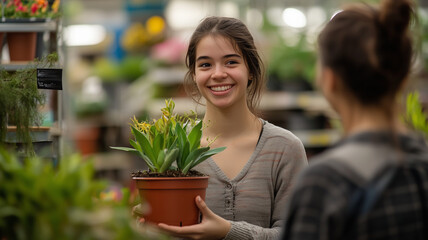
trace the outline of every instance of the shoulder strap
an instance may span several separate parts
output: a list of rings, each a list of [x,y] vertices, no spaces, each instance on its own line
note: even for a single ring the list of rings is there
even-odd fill
[[[421,214],[422,214],[423,223],[424,239],[428,239],[428,213],[427,200],[425,194],[424,188],[423,187],[423,183],[421,177],[418,173],[417,169],[415,168],[413,168],[411,172],[415,180],[417,185],[418,193],[421,205],[422,210]]]

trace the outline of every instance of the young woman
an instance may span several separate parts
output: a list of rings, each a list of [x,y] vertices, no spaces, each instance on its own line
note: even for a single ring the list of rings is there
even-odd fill
[[[397,104],[397,97],[402,89],[410,70],[412,55],[412,41],[409,31],[409,26],[412,16],[412,4],[410,0],[383,0],[380,7],[376,8],[368,5],[352,5],[336,15],[326,26],[318,37],[319,53],[318,84],[327,99],[340,116],[346,136],[342,141],[333,148],[312,159],[310,166],[303,171],[296,183],[287,210],[285,229],[282,239],[367,239],[428,239],[428,151],[425,141],[403,127]]]
[[[212,147],[227,146],[226,150],[199,165],[196,169],[210,176],[206,197],[206,203],[199,198],[195,200],[203,216],[201,223],[193,226],[177,227],[159,224],[159,227],[173,235],[188,239],[278,239],[283,220],[284,214],[281,209],[287,199],[294,178],[301,168],[308,164],[302,142],[288,131],[273,125],[256,116],[255,110],[265,83],[262,62],[256,49],[252,36],[245,25],[238,19],[219,17],[208,17],[201,22],[191,37],[186,59],[188,70],[185,81],[191,96],[198,101],[202,96],[206,101],[206,110],[203,121],[210,126],[203,130],[203,139],[216,139]],[[201,145],[207,145],[206,141]]]

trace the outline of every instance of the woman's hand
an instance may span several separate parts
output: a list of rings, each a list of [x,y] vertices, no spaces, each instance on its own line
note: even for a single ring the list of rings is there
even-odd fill
[[[202,222],[199,224],[188,226],[180,227],[167,225],[162,223],[158,224],[158,227],[170,234],[177,237],[188,239],[221,239],[225,237],[229,231],[231,227],[230,222],[222,218],[211,211],[200,197],[201,196],[197,196],[195,200],[198,207],[202,214]]]

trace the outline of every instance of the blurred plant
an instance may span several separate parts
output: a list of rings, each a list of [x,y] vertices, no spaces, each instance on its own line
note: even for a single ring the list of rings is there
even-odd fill
[[[107,185],[102,181],[93,179],[94,169],[90,160],[83,161],[80,156],[74,155],[63,158],[58,167],[54,167],[52,163],[35,157],[19,160],[13,155],[0,148],[0,239],[10,239],[19,240],[23,239],[46,240],[60,239],[64,240],[81,239],[117,240],[142,239],[166,239],[166,237],[154,232],[148,228],[137,228],[132,222],[132,218],[130,213],[129,190],[122,188],[122,199],[103,199],[99,197]]]
[[[423,110],[423,108],[419,100],[419,93],[417,92],[412,92],[407,95],[406,104],[406,110],[405,121],[412,127],[416,130],[422,132],[428,140],[428,125],[427,116]]]
[[[101,79],[97,76],[91,76],[86,79],[83,83],[81,92],[77,93],[74,100],[74,108],[76,115],[80,118],[96,115],[104,113],[108,106],[107,95],[105,91],[102,86]]]
[[[96,61],[94,65],[94,74],[98,76],[105,82],[114,82],[123,81],[132,82],[144,75],[148,72],[150,64],[150,60],[148,58],[141,56],[126,56],[123,60],[118,63],[110,59],[106,58],[101,58]]]
[[[114,149],[137,153],[145,162],[152,172],[164,173],[167,169],[175,169],[172,165],[175,161],[178,172],[179,171],[184,175],[192,168],[214,155],[223,151],[225,147],[210,149],[210,147],[201,147],[200,142],[202,135],[202,121],[197,121],[196,116],[179,116],[173,113],[176,104],[171,100],[165,100],[166,106],[161,109],[162,113],[161,117],[150,122],[139,122],[136,118],[132,119],[131,130],[135,140],[130,139],[130,143],[133,148],[121,147],[110,147]]]
[[[39,107],[45,104],[46,99],[44,94],[37,89],[37,68],[47,68],[52,67],[57,63],[58,59],[57,53],[53,53],[41,59],[37,59],[23,68],[13,72],[12,73],[4,69],[0,69],[0,143],[5,141],[8,124],[16,126],[17,140],[24,142],[25,151],[30,154],[34,153],[32,144],[32,140],[29,128],[35,125],[40,125],[43,117],[39,111]]]
[[[165,27],[165,22],[163,18],[159,16],[152,16],[146,21],[145,25],[140,22],[136,22],[131,25],[125,32],[121,39],[121,44],[124,49],[129,52],[142,51],[146,49],[147,47],[160,42],[164,39]]]
[[[50,6],[48,0],[7,0],[2,6],[1,2],[0,4],[3,10],[4,7],[3,13],[5,18],[19,19],[24,18],[54,18],[59,17],[60,13],[59,10],[60,4],[60,0],[55,0]]]
[[[315,76],[315,71],[316,55],[314,51],[308,49],[305,36],[301,36],[299,42],[294,46],[290,46],[286,45],[283,41],[281,41],[271,49],[271,55],[269,59],[269,64],[268,71],[269,75],[273,75],[277,77],[282,81],[289,81],[298,79],[305,80],[312,83]]]

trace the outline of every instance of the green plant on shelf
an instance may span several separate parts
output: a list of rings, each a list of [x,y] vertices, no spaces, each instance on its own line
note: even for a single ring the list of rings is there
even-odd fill
[[[269,59],[269,66],[268,71],[269,75],[274,76],[278,78],[282,81],[288,81],[301,80],[310,82],[314,79],[315,71],[316,55],[314,51],[308,48],[306,40],[306,37],[302,35],[299,40],[297,44],[293,46],[289,46],[284,43],[284,41],[279,41],[279,43],[272,47],[271,51],[271,55]]]
[[[405,121],[414,129],[423,133],[426,139],[428,139],[428,122],[427,117],[419,100],[419,93],[417,92],[412,92],[407,95],[406,102],[406,110]]]
[[[111,194],[106,182],[94,179],[94,168],[91,159],[83,159],[78,155],[72,155],[62,158],[58,166],[54,166],[52,162],[33,157],[22,160],[0,147],[0,239],[9,239],[22,240],[26,239],[41,240],[49,240],[60,239],[64,240],[81,239],[117,240],[144,239],[169,239],[165,236],[160,234],[149,228],[137,228],[133,223],[130,209],[133,204],[129,189],[116,190],[117,194]]]
[[[134,117],[131,126],[131,130],[135,140],[130,139],[130,143],[133,148],[123,147],[111,147],[114,149],[137,153],[145,162],[152,172],[162,173],[170,169],[177,170],[185,175],[194,167],[212,156],[223,151],[225,147],[212,149],[208,146],[202,147],[200,143],[202,136],[202,132],[203,122],[189,115],[185,116],[179,116],[173,113],[175,106],[174,100],[165,100],[166,106],[161,109],[162,113],[161,117],[150,122],[145,121],[141,122]]]
[[[58,62],[58,56],[56,53],[52,53],[41,59],[28,64],[23,68],[16,71],[10,72],[0,67],[0,144],[5,142],[8,124],[10,126],[16,126],[16,130],[17,140],[23,142],[26,153],[34,154],[30,126],[40,125],[42,121],[42,116],[39,110],[39,107],[45,104],[46,98],[44,93],[38,90],[37,85],[37,68],[53,67]]]

